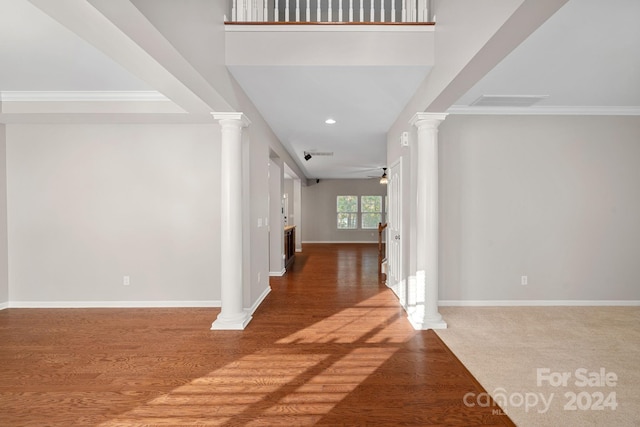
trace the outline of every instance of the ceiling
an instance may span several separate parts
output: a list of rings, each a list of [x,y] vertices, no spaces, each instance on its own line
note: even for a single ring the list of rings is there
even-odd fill
[[[428,73],[429,67],[372,66],[348,67],[297,66],[277,67],[230,67],[232,73],[293,157],[299,161],[299,165],[308,178],[364,178],[374,175],[382,176],[382,168],[386,166],[386,133],[396,118]],[[303,158],[306,151],[313,157],[306,162]],[[336,124],[325,124],[328,118],[335,120]],[[315,151],[333,155],[314,155]]]
[[[636,22],[640,12],[640,0],[613,0],[605,2],[597,0],[570,0],[463,96],[457,101],[451,111],[462,112],[482,112],[484,109],[465,109],[482,95],[541,95],[546,97],[523,113],[551,113],[555,112],[604,114],[626,110],[634,114],[640,114],[640,25]]]
[[[230,70],[308,178],[358,178],[376,175],[386,163],[386,132],[431,70],[428,66],[399,66],[324,67],[320,66],[238,67]],[[640,0],[571,0],[455,103],[449,113],[473,113],[502,112],[500,108],[469,106],[482,95],[544,95],[544,99],[530,107],[509,110],[524,113],[640,114],[640,28],[634,20],[640,13]],[[0,92],[13,91],[151,91],[155,89],[25,0],[0,0]],[[316,156],[307,162],[303,159],[304,151],[334,152],[333,156]],[[323,123],[329,117],[336,119],[334,126]]]
[[[0,91],[148,91],[153,89],[100,51],[57,22],[26,0],[0,0]]]

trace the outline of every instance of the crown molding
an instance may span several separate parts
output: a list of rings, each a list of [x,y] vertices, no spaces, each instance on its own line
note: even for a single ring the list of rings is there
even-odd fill
[[[640,115],[640,106],[542,106],[520,107],[477,107],[457,105],[453,105],[446,112],[450,114],[461,115],[592,115],[621,116]]]
[[[77,102],[116,101],[137,102],[160,101],[169,101],[169,99],[162,94],[156,91],[2,91],[0,94],[0,101],[7,102]]]

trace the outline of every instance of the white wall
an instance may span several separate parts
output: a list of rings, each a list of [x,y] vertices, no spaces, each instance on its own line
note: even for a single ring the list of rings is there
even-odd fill
[[[379,195],[386,196],[387,189],[385,185],[381,185],[378,179],[337,179],[335,180],[321,180],[316,184],[310,185],[302,188],[302,214],[304,227],[302,238],[303,242],[378,242],[378,229],[366,230],[337,230],[336,196],[340,195]]]
[[[343,27],[332,31],[330,27],[305,27],[298,31],[293,26],[287,32],[265,30],[258,32],[234,26],[226,34],[227,51],[226,62],[228,66],[394,66],[400,64],[407,66],[428,67],[434,64],[434,55],[433,44],[435,32],[430,28],[419,27],[407,28],[403,31],[344,31]],[[293,37],[290,31],[297,31]]]
[[[5,307],[9,300],[8,273],[7,229],[7,208],[6,185],[6,126],[0,123],[0,308]]]
[[[640,117],[553,116],[449,116],[440,127],[440,300],[640,300],[640,262],[640,135]],[[520,285],[522,275],[528,276],[528,286]]]
[[[302,175],[299,168],[273,133],[258,111],[231,75],[226,66],[226,39],[223,19],[230,9],[228,1],[188,0],[177,2],[170,0],[134,0],[135,6],[140,9],[153,24],[224,100],[233,110],[242,112],[251,120],[251,125],[243,131],[244,147],[244,161],[249,170],[245,170],[245,179],[249,180],[244,193],[245,207],[249,208],[244,214],[244,244],[245,258],[243,267],[244,295],[245,308],[255,308],[269,290],[268,278],[269,270],[269,239],[268,228],[263,222],[269,215],[268,196],[269,192],[268,165],[270,148],[281,158],[286,161],[290,168]],[[263,225],[258,226],[260,218]]]
[[[245,307],[254,308],[270,290],[268,277],[269,271],[269,231],[268,227],[269,205],[269,146],[260,122],[252,124],[247,132],[248,136],[247,154],[249,158],[248,165],[248,172],[249,192],[245,206],[250,206],[249,223],[245,225],[244,231],[249,237],[249,257],[245,261],[245,266],[248,265],[249,275],[244,278],[246,292],[245,296]]]
[[[86,302],[77,305],[119,305],[113,302],[193,302],[197,305],[208,305],[220,299],[219,267],[220,257],[219,214],[219,156],[220,130],[218,125],[7,125],[7,179],[9,292],[12,305],[58,305],[62,302]],[[130,275],[131,286],[123,286],[123,275]]]

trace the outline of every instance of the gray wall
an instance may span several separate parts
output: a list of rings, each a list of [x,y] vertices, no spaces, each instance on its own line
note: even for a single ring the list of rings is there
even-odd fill
[[[385,196],[387,190],[386,185],[381,185],[377,179],[337,179],[335,180],[320,180],[319,183],[302,187],[302,211],[303,219],[302,242],[347,242],[351,241],[374,242],[378,241],[377,230],[337,230],[336,196],[341,195],[380,195]]]
[[[282,198],[284,178],[282,160],[275,158],[271,158],[269,166],[269,261],[269,273],[273,275],[281,275],[285,272],[284,255],[284,230],[282,210]]]
[[[7,226],[7,208],[6,185],[6,126],[0,123],[0,308],[6,306],[9,300],[8,275]]]
[[[219,156],[220,130],[218,125],[7,125],[7,168],[9,293],[12,303],[39,302],[182,301],[196,301],[203,304],[220,299],[219,267],[220,257],[219,214]],[[130,275],[131,286],[123,286],[123,275]]]
[[[640,300],[640,117],[554,116],[449,116],[440,127],[440,215],[441,221],[440,300]],[[522,275],[528,276],[528,286],[520,285]]]

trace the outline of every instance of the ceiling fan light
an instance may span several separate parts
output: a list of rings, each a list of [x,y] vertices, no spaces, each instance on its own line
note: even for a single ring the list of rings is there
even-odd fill
[[[387,167],[383,168],[383,173],[381,177],[379,182],[384,185],[387,184],[388,184],[388,178],[386,173]]]

